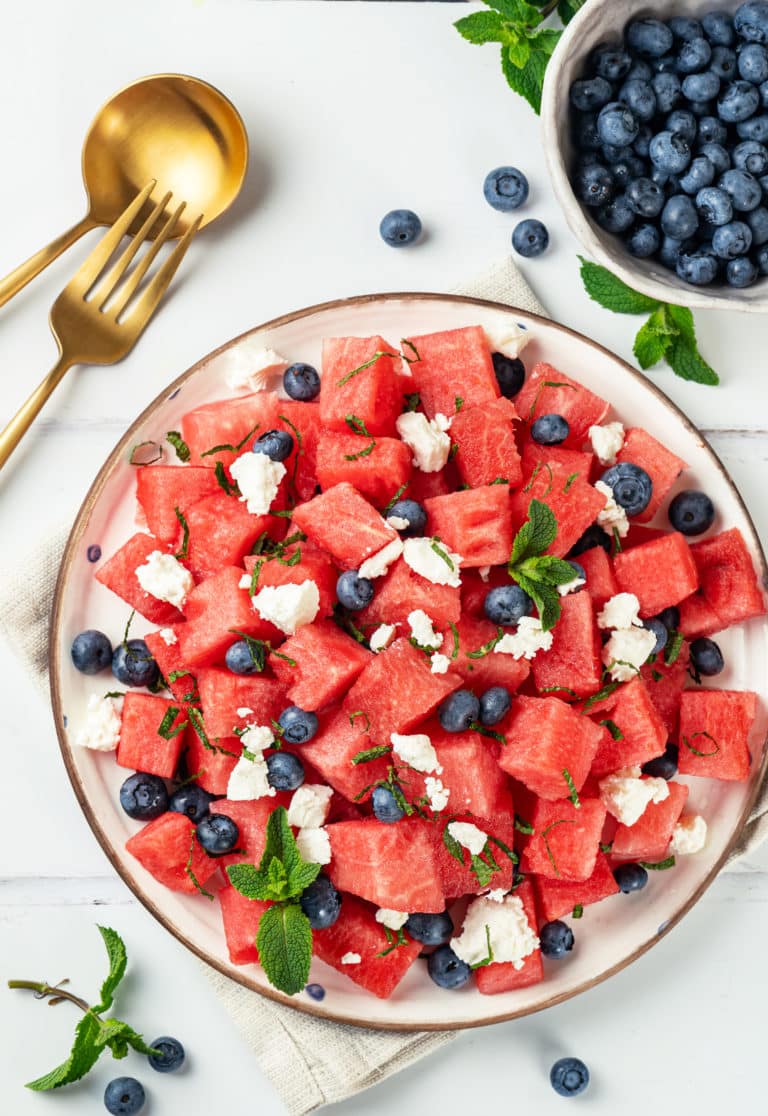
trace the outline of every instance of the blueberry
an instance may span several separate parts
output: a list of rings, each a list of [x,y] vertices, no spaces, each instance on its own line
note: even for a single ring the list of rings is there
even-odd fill
[[[502,395],[508,398],[512,398],[518,394],[525,382],[525,366],[519,358],[511,358],[500,352],[496,352],[491,355],[497,382]],[[426,513],[424,513],[424,525],[426,525]]]
[[[668,631],[672,632],[678,630],[681,622],[681,617],[679,609],[675,606],[669,606],[657,614],[657,618],[667,627]]]
[[[721,673],[724,668],[724,659],[719,645],[711,639],[704,637],[693,640],[690,646],[691,665],[698,674],[710,677]]]
[[[736,129],[739,138],[743,140],[754,140],[761,143],[768,143],[768,114],[764,114],[754,116],[737,124]]]
[[[159,669],[144,640],[140,639],[132,639],[118,645],[115,649],[112,658],[112,674],[122,683],[129,686],[152,686],[159,680]]]
[[[214,795],[208,792],[196,783],[189,783],[177,789],[171,796],[168,805],[170,811],[182,814],[196,823],[209,814],[210,803],[216,799]]]
[[[125,779],[119,793],[121,807],[128,816],[137,820],[151,820],[166,812],[169,807],[168,793],[163,779],[156,775],[138,772]]]
[[[682,136],[667,129],[656,134],[649,145],[649,154],[651,161],[658,169],[667,174],[678,174],[684,171],[691,160],[691,152],[690,143]]]
[[[517,209],[527,201],[529,193],[529,184],[525,175],[515,167],[503,166],[490,171],[484,180],[483,191],[486,200],[494,209],[505,212]],[[607,89],[606,100],[610,100],[611,90],[608,83],[599,78],[594,80]],[[595,104],[587,103],[576,107],[587,109],[597,107],[597,101]]]
[[[283,729],[283,740],[290,744],[297,745],[306,744],[316,736],[319,728],[319,719],[314,712],[306,711],[295,705],[290,705],[279,715],[278,722]]]
[[[454,953],[448,944],[441,946],[429,956],[427,964],[429,976],[439,987],[447,989],[455,989],[463,986],[470,980],[472,970],[469,965]]]
[[[627,239],[627,246],[629,253],[637,258],[648,258],[656,254],[660,246],[660,235],[656,226],[646,223],[638,226],[631,232]]]
[[[411,499],[397,500],[387,511],[387,515],[391,517],[397,517],[408,521],[408,527],[402,529],[400,533],[405,537],[422,536],[426,528],[427,520],[426,511],[422,505],[416,501]]]
[[[251,651],[251,645],[243,638],[230,645],[225,654],[225,664],[232,673],[240,675],[252,674],[260,669],[260,663]]]
[[[540,946],[543,955],[554,959],[560,959],[573,949],[574,943],[574,936],[570,927],[564,921],[556,920],[544,924],[539,930]]]
[[[632,112],[637,120],[644,122],[650,121],[656,113],[656,98],[651,83],[637,78],[627,79],[619,91],[618,97],[619,101],[625,104]],[[632,142],[636,139],[638,128],[635,132]]]
[[[727,260],[742,256],[749,250],[752,240],[751,230],[747,224],[741,221],[733,221],[728,224],[719,227],[715,229],[712,240],[712,247],[714,252],[719,258]]]
[[[759,247],[768,241],[768,208],[761,206],[745,215],[745,219],[752,232],[752,241],[753,247]]]
[[[656,99],[657,112],[667,114],[678,105],[682,98],[681,80],[676,73],[668,72],[656,73],[651,80],[651,86]]]
[[[643,124],[638,131],[638,135],[633,145],[633,150],[638,157],[647,160],[649,152],[649,145],[654,133],[649,125]]]
[[[574,143],[575,147],[582,152],[596,151],[600,148],[601,142],[597,130],[597,116],[592,113],[577,114],[572,126]]]
[[[478,721],[480,713],[480,700],[470,691],[463,688],[454,692],[443,701],[438,708],[438,717],[441,725],[445,731],[453,733],[467,731],[472,723]]]
[[[552,1067],[550,1073],[550,1082],[554,1090],[561,1096],[570,1097],[581,1094],[588,1086],[590,1077],[588,1068],[581,1060],[571,1057],[566,1057],[558,1060]]]
[[[360,577],[357,571],[349,570],[341,574],[337,580],[336,591],[339,602],[346,608],[353,612],[361,611],[372,601],[374,594],[374,583],[369,579]]]
[[[724,46],[717,46],[713,48],[710,64],[710,69],[723,81],[729,81],[733,80],[737,72],[737,57],[735,52],[729,48]],[[717,142],[723,142],[725,138],[724,134]],[[723,124],[719,120],[718,123]]]
[[[86,555],[89,562],[94,563],[100,560],[102,553],[101,547],[97,544],[93,544],[87,547]]]
[[[210,856],[218,856],[226,854],[236,847],[240,836],[238,827],[234,820],[223,814],[208,814],[199,821],[196,828],[197,841]]]
[[[319,373],[312,365],[300,362],[290,365],[283,375],[283,386],[286,393],[291,399],[298,401],[311,401],[319,395],[321,385]]]
[[[596,76],[591,78],[574,81],[570,89],[570,101],[575,108],[581,111],[589,111],[601,108],[612,100],[612,86],[604,77]]]
[[[326,874],[321,873],[303,891],[300,898],[300,906],[310,923],[311,928],[315,930],[325,929],[333,925],[337,920],[340,914],[342,903],[342,897]]]
[[[764,46],[758,43],[747,43],[738,54],[738,70],[741,78],[754,84],[760,84],[768,79],[768,52]]]
[[[511,706],[511,696],[508,690],[502,686],[494,686],[483,693],[480,698],[480,706],[479,719],[481,724],[485,726],[492,726],[500,722],[507,714]]]
[[[161,1036],[150,1043],[151,1047],[161,1053],[149,1055],[148,1060],[151,1067],[161,1073],[169,1073],[174,1072],[182,1066],[185,1060],[185,1051],[183,1045],[175,1038],[168,1036]]]
[[[682,82],[682,93],[690,102],[703,103],[707,104],[719,95],[721,84],[721,79],[713,70],[707,70],[700,73],[692,73],[687,75]]]
[[[679,73],[690,75],[696,74],[704,70],[710,62],[712,50],[710,43],[702,36],[685,42],[680,46],[677,56],[677,68]],[[685,83],[683,83],[683,90],[685,93]]]
[[[764,275],[768,275],[768,244],[760,247],[755,254],[755,261],[759,274]]]
[[[315,983],[310,983],[306,985],[305,990],[311,998],[319,1002],[325,998],[326,993],[324,988],[322,985]]]
[[[632,57],[622,46],[613,44],[601,44],[593,50],[591,57],[591,64],[597,74],[610,82],[617,82],[625,78],[632,64]]]
[[[116,1078],[109,1082],[104,1093],[104,1104],[109,1113],[113,1116],[133,1116],[141,1111],[145,1102],[145,1090],[139,1081],[132,1077],[125,1076]]]
[[[619,462],[606,471],[599,479],[612,490],[613,497],[617,504],[625,509],[627,516],[635,516],[641,514],[647,507],[651,497],[653,486],[652,481],[648,473],[637,465],[627,462]]]
[[[649,178],[645,177],[638,177],[628,184],[625,195],[629,205],[636,214],[643,217],[650,218],[658,216],[664,206],[665,198],[663,189]]]
[[[698,154],[705,155],[715,167],[716,173],[721,174],[728,170],[731,165],[731,158],[729,153],[723,145],[719,143],[702,143],[698,150]]]
[[[729,196],[725,191],[716,187],[705,187],[697,193],[695,203],[697,210],[702,221],[711,226],[722,226],[728,224],[733,218],[733,207]]]
[[[578,169],[574,176],[574,191],[581,202],[588,206],[602,206],[611,201],[615,192],[614,179],[609,169],[598,163]]]
[[[676,109],[668,114],[665,122],[665,126],[668,131],[683,137],[691,146],[695,142],[698,130],[698,124],[696,118],[693,113],[686,109]]]
[[[289,432],[281,430],[270,430],[259,436],[253,445],[252,449],[254,453],[267,455],[274,462],[283,462],[289,457],[294,448],[294,438]]]
[[[746,120],[755,113],[760,103],[760,95],[757,89],[749,83],[742,80],[737,80],[728,84],[721,92],[717,104],[717,110],[719,118],[727,123],[737,123]]]
[[[746,171],[734,168],[727,171],[721,176],[718,184],[729,196],[736,211],[746,212],[756,208],[762,202],[762,190],[760,184],[755,177]]]
[[[696,286],[706,286],[712,283],[717,276],[719,268],[717,258],[711,253],[703,249],[692,251],[680,251],[677,257],[675,268],[676,273],[681,280]]]
[[[396,209],[389,212],[382,218],[379,228],[381,237],[389,246],[398,247],[410,245],[417,240],[422,231],[422,224],[420,219],[413,211],[406,209]]]
[[[592,524],[585,531],[571,548],[568,554],[568,558],[576,557],[585,552],[596,547],[600,547],[610,554],[612,547],[612,538],[596,524]]]
[[[657,618],[650,618],[643,621],[643,627],[647,630],[652,632],[656,638],[656,642],[650,654],[658,654],[663,651],[668,641],[669,633],[665,625]]]
[[[672,17],[666,21],[675,38],[685,42],[689,42],[703,36],[703,32],[701,24],[699,20],[686,17]]]
[[[647,81],[651,81],[654,73],[650,66],[646,61],[639,59],[634,59],[626,75],[626,80],[637,79]]]
[[[604,106],[599,112],[597,120],[597,130],[602,143],[617,146],[631,145],[636,138],[639,130],[639,122],[633,111],[626,105],[617,101],[613,101]]]
[[[752,175],[759,178],[765,175],[768,171],[768,148],[763,144],[753,140],[747,140],[736,145],[732,152],[733,167],[746,171]]]
[[[616,867],[613,872],[614,878],[621,892],[625,894],[644,888],[648,880],[648,873],[640,864],[634,863],[627,863]]]
[[[405,812],[397,802],[393,793],[390,788],[383,786],[377,786],[372,793],[372,806],[375,817],[382,823],[389,824],[398,822],[405,816]]]
[[[562,416],[555,414],[545,414],[536,419],[531,427],[531,439],[539,445],[559,445],[568,438],[570,431],[569,424]]]
[[[631,181],[644,174],[646,167],[645,161],[636,156],[632,155],[613,164],[610,172],[617,187],[622,188],[626,187]]]
[[[694,490],[686,490],[677,494],[671,502],[668,511],[669,520],[674,529],[687,536],[691,536],[701,534],[710,528],[715,518],[715,508],[710,498],[705,493]]]
[[[304,767],[301,760],[294,754],[282,751],[267,754],[266,760],[268,771],[268,781],[271,787],[280,791],[296,790],[304,782],[305,774]]]
[[[699,218],[692,200],[686,194],[676,194],[669,198],[665,205],[660,218],[661,227],[665,235],[681,240],[688,238],[696,232],[699,224]]]
[[[744,39],[754,42],[763,43],[768,42],[768,3],[757,0],[741,4],[734,15],[734,25],[736,33]]]
[[[699,190],[711,185],[715,176],[715,168],[706,156],[699,155],[694,158],[686,171],[680,178],[680,186],[685,193],[690,195],[697,194]]]
[[[730,46],[735,42],[735,35],[733,23],[733,18],[729,12],[716,10],[709,12],[702,16],[701,23],[704,33],[710,42],[717,45]]]
[[[759,86],[759,90],[761,101],[761,106],[763,109],[768,108],[768,80]],[[91,560],[98,560],[96,559],[88,559]]]
[[[549,234],[544,223],[534,219],[526,219],[518,224],[512,232],[512,246],[522,256],[526,258],[537,257],[545,251],[549,243]]]
[[[71,656],[73,664],[79,672],[89,675],[94,675],[110,667],[112,661],[113,651],[111,643],[105,634],[97,630],[89,629],[78,634],[73,641],[71,647]]]
[[[662,264],[672,270],[675,270],[683,247],[683,242],[674,238],[664,236],[659,251],[659,259]]]
[[[677,773],[678,767],[679,750],[676,744],[668,741],[664,754],[649,761],[642,765],[642,773],[652,777],[661,778],[668,780],[672,779]]]
[[[643,57],[658,57],[666,55],[673,47],[673,35],[668,26],[658,20],[651,18],[645,18],[632,21],[628,26],[625,33],[626,43],[630,50]]]
[[[596,219],[599,225],[607,231],[613,233],[621,233],[630,228],[634,221],[634,213],[625,195],[619,195],[606,205],[596,210]]]
[[[404,928],[411,938],[425,945],[432,946],[442,945],[449,941],[454,931],[454,923],[447,911],[437,914],[416,912],[410,914]]]
[[[725,273],[728,285],[735,288],[745,288],[752,285],[757,279],[759,274],[758,267],[749,257],[739,257],[728,262]]]
[[[521,587],[512,583],[492,588],[487,594],[484,601],[484,612],[487,618],[497,625],[510,626],[518,624],[522,617],[530,615],[533,609],[533,600]]]
[[[649,59],[649,64],[655,73],[676,72],[677,68],[677,60],[676,55],[672,53],[667,54],[659,57]]]

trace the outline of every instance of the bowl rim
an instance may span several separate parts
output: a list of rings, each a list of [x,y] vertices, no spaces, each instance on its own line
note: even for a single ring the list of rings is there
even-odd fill
[[[768,739],[764,742],[762,764],[727,846],[701,883],[665,924],[628,956],[570,990],[549,996],[545,1001],[516,1010],[491,1012],[473,1019],[447,1022],[370,1021],[347,1016],[253,982],[249,974],[211,956],[175,926],[170,918],[144,890],[103,829],[78,774],[64,728],[59,673],[61,662],[58,651],[67,580],[91,513],[113,469],[157,407],[212,360],[255,333],[276,328],[322,312],[384,301],[438,301],[493,309],[509,315],[519,313],[547,328],[552,328],[589,345],[613,361],[654,394],[699,441],[728,486],[747,523],[758,558],[761,584],[768,585],[768,563],[751,515],[724,464],[688,417],[659,387],[608,348],[577,331],[544,316],[500,302],[465,295],[428,292],[385,292],[347,297],[323,302],[278,316],[241,333],[202,357],[163,389],[132,422],[99,469],[75,517],[62,556],[56,582],[49,626],[48,662],[51,704],[59,746],[67,774],[86,820],[115,871],[149,913],[185,947],[220,974],[273,1001],[317,1018],[363,1028],[407,1032],[458,1031],[515,1019],[544,1010],[591,989],[628,966],[669,933],[701,898],[730,857],[748,820],[768,772]]]

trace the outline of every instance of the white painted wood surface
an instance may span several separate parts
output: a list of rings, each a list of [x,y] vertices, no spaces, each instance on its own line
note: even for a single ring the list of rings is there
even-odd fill
[[[524,167],[533,187],[526,213],[546,220],[553,238],[550,253],[522,267],[552,315],[629,356],[634,322],[599,309],[580,291],[575,245],[558,214],[546,179],[535,117],[503,85],[494,48],[470,48],[450,27],[464,8],[447,4],[271,0],[138,0],[129,5],[83,0],[30,0],[4,10],[0,79],[4,103],[4,169],[0,182],[0,274],[7,271],[82,214],[77,152],[94,110],[115,88],[145,73],[173,70],[200,75],[223,88],[243,112],[253,143],[254,171],[237,211],[200,236],[165,308],[130,357],[117,368],[75,370],[4,473],[0,485],[0,566],[12,566],[47,531],[72,517],[96,468],[132,418],[168,380],[225,339],[284,310],[368,290],[447,290],[506,253],[514,219],[487,208],[480,190],[486,170],[508,161]],[[64,1057],[73,1019],[69,1005],[51,1011],[25,994],[0,990],[0,1063],[2,1108],[15,1116],[51,1111],[99,1112],[104,1084],[118,1072],[137,1073],[151,1089],[152,1113],[200,1111],[211,1104],[233,1116],[280,1114],[283,1108],[190,957],[140,907],[112,872],[80,813],[63,770],[47,705],[8,647],[0,644],[3,817],[0,839],[0,952],[3,977],[70,978],[78,992],[94,993],[103,967],[94,922],[113,924],[127,940],[133,968],[118,1009],[147,1034],[176,1033],[190,1050],[190,1071],[176,1078],[153,1074],[135,1056],[118,1065],[105,1061],[82,1086],[49,1100],[24,1091],[21,1084]],[[593,1068],[593,1086],[578,1104],[595,1116],[683,1111],[712,1114],[761,1105],[766,981],[761,960],[768,929],[768,849],[720,880],[677,930],[630,969],[584,997],[535,1018],[463,1035],[449,1050],[337,1108],[339,1113],[462,1112],[481,1096],[487,1112],[503,1112],[520,1103],[544,1116],[562,1110],[546,1079],[549,1063],[565,1052],[583,1057]],[[765,382],[768,321],[734,314],[697,316],[702,349],[725,380],[718,390],[686,385],[664,370],[651,375],[702,427],[742,490],[764,540],[768,540],[768,389]],[[0,420],[12,412],[55,359],[46,324],[47,308],[89,248],[82,243],[0,313]],[[396,205],[417,209],[429,233],[421,247],[397,253],[379,242],[379,216]]]

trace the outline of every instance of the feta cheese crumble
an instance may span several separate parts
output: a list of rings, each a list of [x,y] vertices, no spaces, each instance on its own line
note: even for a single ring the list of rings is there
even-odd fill
[[[218,358],[223,367],[224,377],[228,387],[233,391],[254,392],[265,390],[270,380],[284,372],[290,363],[286,358],[271,348],[265,347],[254,340],[245,340]]]
[[[689,815],[681,818],[674,828],[669,849],[670,853],[680,855],[687,855],[699,852],[705,845],[707,834],[707,822],[701,815]]]
[[[508,892],[503,889],[493,889],[488,891],[485,897],[493,902],[502,903],[508,893]]]
[[[375,915],[375,920],[391,930],[396,931],[400,930],[405,924],[409,917],[409,913],[383,908],[379,908]]]
[[[142,589],[159,600],[167,602],[181,609],[189,593],[194,587],[193,575],[172,555],[156,549],[147,556],[146,563],[137,567],[135,573],[138,581]]]
[[[599,783],[600,797],[607,811],[622,824],[629,827],[636,823],[650,803],[659,803],[669,797],[669,788],[666,780],[659,778],[639,778],[640,768],[633,768],[620,771],[603,779]]]
[[[572,581],[558,585],[557,589],[560,596],[563,597],[575,592],[586,584],[586,580],[577,575]]]
[[[404,544],[403,555],[405,562],[413,571],[434,584],[456,587],[461,586],[460,566],[463,557],[451,551],[441,542],[423,537],[406,539]],[[447,556],[448,562],[434,549],[435,545]]]
[[[491,352],[498,352],[512,359],[517,358],[531,339],[531,331],[511,320],[500,326],[485,326],[484,330]]]
[[[436,651],[430,656],[431,669],[431,673],[436,674],[443,674],[447,673],[450,667],[451,660],[445,655]]]
[[[358,571],[359,577],[373,579],[384,576],[388,572],[389,568],[403,552],[403,541],[398,537],[387,544],[375,554],[364,561]]]
[[[441,780],[432,776],[425,777],[425,789],[430,808],[433,812],[438,813],[442,811],[447,806],[450,795],[450,789],[444,786]]]
[[[120,742],[122,698],[100,697],[94,694],[89,697],[84,721],[79,730],[75,739],[76,746],[104,752],[115,750]]]
[[[292,635],[301,627],[314,621],[319,610],[320,598],[318,586],[311,578],[299,583],[263,587],[252,599],[253,605],[263,619],[270,621],[286,635]]]
[[[242,719],[246,718],[253,715],[254,711],[249,707],[239,707],[236,711],[237,716]]]
[[[416,770],[425,773],[441,773],[443,769],[440,764],[435,750],[428,735],[424,734],[403,735],[391,732],[390,739],[394,754],[399,757],[402,761]]]
[[[617,421],[602,425],[594,425],[589,428],[588,433],[594,455],[602,465],[611,466],[615,464],[617,455],[622,449],[624,442],[624,425]]]
[[[262,726],[255,724],[250,724],[245,727],[240,738],[244,748],[253,753],[261,752],[273,746],[275,741],[274,735],[272,729],[267,726]]]
[[[249,801],[269,796],[273,797],[276,793],[275,789],[268,783],[268,770],[265,757],[261,751],[254,752],[247,755],[243,754],[239,759],[231,772],[228,780],[226,797],[233,801]]]
[[[422,609],[417,609],[410,612],[407,618],[413,638],[420,647],[425,648],[431,647],[437,649],[443,644],[443,636],[434,630],[434,622]]]
[[[553,642],[553,635],[551,631],[543,632],[540,618],[525,616],[520,619],[516,631],[512,633],[506,633],[496,644],[493,649],[493,653],[510,654],[517,660],[524,658],[528,660],[533,659],[539,650],[549,650]]]
[[[484,583],[488,582],[490,576],[491,566],[483,566],[478,568],[478,573],[481,579]]]
[[[430,421],[424,413],[414,411],[401,414],[396,421],[396,429],[401,439],[413,452],[413,464],[423,472],[431,473],[440,471],[446,464],[450,453],[451,443],[447,433],[451,421],[439,413]]]
[[[360,964],[362,959],[360,954],[353,952],[346,952],[341,958],[341,964],[347,965]]]
[[[307,827],[300,829],[296,837],[296,844],[301,857],[307,862],[323,865],[330,863],[332,857],[329,838],[326,830],[321,827]]]
[[[369,642],[370,650],[375,654],[381,652],[391,643],[395,636],[396,632],[396,626],[392,624],[380,624],[373,632],[370,637]]]
[[[386,523],[394,529],[398,531],[407,529],[410,525],[409,520],[403,517],[395,515],[386,516]]]
[[[252,575],[248,573],[244,573],[241,577],[238,583],[238,587],[242,589],[250,589],[251,584],[252,580]]]
[[[656,637],[654,633],[644,628],[614,630],[602,650],[602,660],[614,681],[623,682],[630,681],[636,674],[652,653],[656,643]]]
[[[450,945],[456,955],[470,965],[477,965],[487,959],[490,945],[494,963],[511,963],[516,970],[522,968],[526,958],[539,947],[539,939],[529,923],[521,899],[514,895],[506,895],[500,902],[485,896],[478,897],[470,903],[464,921],[461,935],[452,939]]]
[[[158,633],[160,637],[167,646],[175,645],[178,641],[176,633],[170,628],[163,628]]]
[[[598,613],[597,620],[598,626],[602,629],[622,629],[627,630],[633,627],[642,627],[642,621],[639,617],[639,599],[633,594],[624,592],[615,595],[606,602],[602,610]]]
[[[301,828],[319,828],[325,823],[330,809],[330,802],[333,792],[331,786],[305,783],[294,792],[288,809],[287,818],[289,824]]]
[[[614,498],[612,489],[601,481],[597,481],[594,486],[596,490],[606,497],[606,503],[604,507],[598,514],[596,520],[599,526],[611,534],[615,528],[619,538],[623,538],[629,533],[629,523],[624,508],[617,504]]]
[[[485,847],[488,838],[488,834],[472,823],[453,821],[448,824],[447,828],[448,832],[460,845],[468,850],[471,855],[479,855]]]
[[[277,494],[280,483],[286,474],[286,468],[282,462],[272,461],[266,454],[249,451],[236,458],[230,467],[231,475],[237,483],[241,492],[240,501],[245,502],[248,512],[255,515],[263,515],[268,512]]]

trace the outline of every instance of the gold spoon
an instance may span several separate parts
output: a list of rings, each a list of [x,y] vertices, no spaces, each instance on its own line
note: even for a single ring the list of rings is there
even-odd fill
[[[248,160],[248,141],[244,123],[234,106],[220,91],[204,81],[184,75],[162,74],[139,79],[113,96],[98,112],[85,139],[81,166],[89,205],[87,216],[0,281],[0,307],[85,233],[100,225],[113,225],[148,180],[156,179],[161,194],[169,192],[186,200],[187,206],[174,230],[174,238],[183,235],[196,215],[203,214],[202,225],[208,224],[232,205],[244,181]],[[152,208],[146,205],[134,222],[131,231],[136,233]]]

